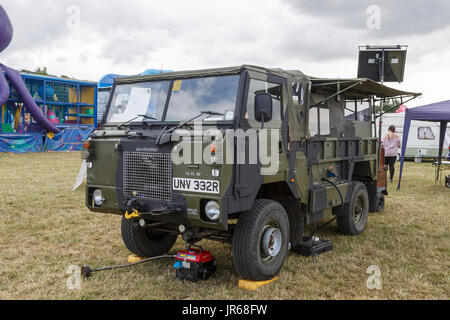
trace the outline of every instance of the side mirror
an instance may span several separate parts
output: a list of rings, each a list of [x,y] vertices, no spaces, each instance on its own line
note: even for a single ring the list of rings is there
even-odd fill
[[[255,95],[254,106],[254,112],[255,120],[262,123],[271,121],[272,117],[273,106],[272,103],[272,97],[270,94],[266,93],[259,93]]]

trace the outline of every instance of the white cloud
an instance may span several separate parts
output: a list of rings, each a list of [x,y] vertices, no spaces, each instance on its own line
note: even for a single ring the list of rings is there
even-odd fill
[[[399,6],[383,1],[383,10],[387,16],[381,30],[366,30],[367,15],[360,5],[348,4],[328,11],[321,1],[322,10],[304,5],[307,1],[298,1],[304,6],[294,6],[284,1],[180,1],[137,1],[39,0],[38,5],[28,0],[5,0],[1,3],[9,14],[15,29],[14,39],[10,47],[0,54],[0,62],[18,69],[31,69],[46,66],[51,73],[58,75],[62,74],[95,81],[106,73],[135,74],[150,68],[159,68],[179,70],[249,64],[300,70],[314,76],[341,77],[355,77],[357,69],[357,46],[364,44],[409,44],[405,83],[391,85],[406,90],[424,92],[424,98],[417,101],[415,105],[447,99],[448,83],[446,72],[450,70],[450,62],[446,61],[450,48],[450,27],[440,18],[442,14],[438,12],[436,21],[428,23],[403,20],[401,30],[390,22]],[[67,8],[71,5],[80,6],[80,30],[67,29]],[[413,17],[418,8],[408,10],[401,17]],[[347,24],[344,20],[350,13],[355,16]],[[442,12],[448,12],[449,6],[442,4]],[[423,14],[429,19],[433,12],[428,10]]]

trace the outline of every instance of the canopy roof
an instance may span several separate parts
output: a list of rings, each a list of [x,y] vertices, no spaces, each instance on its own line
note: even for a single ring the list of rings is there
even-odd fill
[[[450,100],[440,102],[405,110],[405,120],[403,130],[402,148],[399,180],[398,189],[400,188],[403,169],[404,160],[410,127],[412,120],[427,121],[434,121],[440,123],[439,148],[439,156],[438,163],[437,178],[439,177],[440,171],[441,160],[445,135],[447,129],[447,125],[450,121]]]
[[[244,69],[253,71],[266,73],[270,73],[281,76],[288,77],[292,77],[302,75],[304,74],[299,71],[287,71],[280,69],[271,69],[257,66],[249,65],[244,65],[240,66],[225,67],[206,69],[192,70],[178,71],[161,74],[143,75],[124,77],[116,80],[117,83],[132,83],[137,82],[158,80],[177,79],[183,79],[192,77],[196,77],[217,76],[231,74],[236,74],[240,73]]]
[[[344,91],[341,95],[346,99],[360,99],[367,98],[374,95],[383,98],[408,97],[416,97],[422,95],[419,93],[415,93],[403,91],[388,87],[366,78],[351,78],[347,79],[333,78],[318,78],[308,76],[312,83],[313,89],[320,91],[327,91],[331,92]],[[244,69],[257,72],[268,73],[288,78],[296,78],[305,76],[300,70],[285,70],[277,68],[267,68],[250,65],[237,66],[217,68],[198,70],[194,70],[171,72],[160,74],[131,76],[115,79],[117,83],[129,83],[145,81],[160,80],[164,80],[176,78],[180,78],[197,77],[219,75],[232,74],[238,74]]]
[[[407,118],[411,120],[435,121],[441,121],[445,120],[450,121],[450,100],[446,100],[448,101],[443,101],[419,107],[408,109],[406,110],[405,119]]]
[[[326,90],[332,92],[336,92],[339,90],[345,90],[342,94],[345,99],[361,99],[366,98],[372,95],[381,98],[413,97],[421,96],[421,93],[416,93],[399,90],[386,86],[367,78],[349,78],[345,79],[333,78],[311,78],[313,89],[320,90]]]

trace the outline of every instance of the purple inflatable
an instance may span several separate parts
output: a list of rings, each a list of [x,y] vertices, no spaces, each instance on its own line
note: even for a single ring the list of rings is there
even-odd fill
[[[17,71],[5,66],[0,63],[0,67],[5,71],[7,77],[11,83],[15,88],[20,97],[24,103],[27,109],[31,114],[36,122],[38,123],[48,131],[55,133],[59,133],[61,131],[51,123],[46,117],[39,106],[35,102],[30,93],[26,87],[20,75]]]
[[[11,41],[13,36],[13,28],[10,20],[8,16],[2,6],[0,4],[0,52],[7,48]]]
[[[28,90],[19,73],[15,70],[4,65],[0,64],[0,106],[5,104],[9,96],[9,86],[3,73],[5,73],[7,78],[15,88],[27,109],[31,114],[37,123],[48,131],[55,133],[59,133],[60,129],[53,125],[46,117],[39,106],[35,102]],[[13,28],[10,19],[1,5],[0,6],[0,53],[10,44],[13,34]]]
[[[10,93],[9,86],[5,77],[0,67],[0,107],[4,105],[8,99]]]

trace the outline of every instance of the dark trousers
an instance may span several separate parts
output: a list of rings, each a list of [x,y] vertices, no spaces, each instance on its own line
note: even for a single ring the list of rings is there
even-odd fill
[[[394,176],[395,170],[395,165],[396,159],[397,157],[395,156],[391,156],[393,157],[385,157],[385,162],[387,166],[388,164],[390,176],[390,180],[392,180]]]

